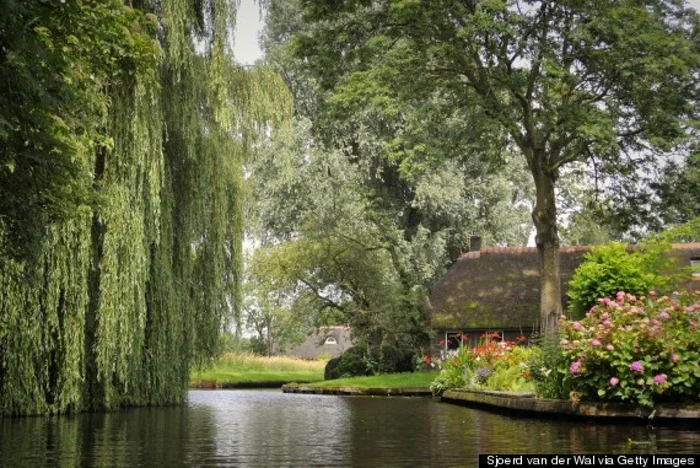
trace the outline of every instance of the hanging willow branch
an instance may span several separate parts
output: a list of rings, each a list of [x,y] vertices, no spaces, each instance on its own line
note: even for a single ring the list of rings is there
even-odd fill
[[[141,11],[114,0],[87,5],[71,1],[53,4],[33,0],[11,3],[6,21],[29,28],[21,44],[31,40],[49,56],[58,49],[62,55],[54,62],[64,77],[60,104],[47,110],[58,118],[38,122],[57,137],[35,154],[39,165],[68,160],[60,182],[30,180],[31,169],[21,174],[13,168],[32,163],[21,145],[5,147],[1,162],[15,172],[0,172],[9,181],[39,183],[38,190],[57,207],[40,200],[29,216],[14,205],[0,205],[0,406],[0,415],[57,413],[135,405],[167,404],[184,401],[190,367],[217,353],[219,332],[240,306],[243,223],[243,161],[273,123],[282,121],[289,115],[290,99],[280,79],[267,68],[237,68],[227,44],[235,9],[232,1],[163,0],[151,3],[152,12]],[[29,238],[17,229],[29,219],[43,226],[30,245],[15,241]],[[19,136],[5,131],[4,114],[0,115],[0,144]],[[33,66],[31,53],[17,45],[15,56]],[[89,195],[69,197],[57,189],[67,185]],[[30,106],[32,95],[10,96]],[[2,27],[2,43],[13,44],[5,36],[13,30]],[[29,16],[35,19],[31,28],[22,22]],[[14,89],[6,87],[1,98],[6,99]],[[0,72],[8,75],[12,71],[4,65]]]

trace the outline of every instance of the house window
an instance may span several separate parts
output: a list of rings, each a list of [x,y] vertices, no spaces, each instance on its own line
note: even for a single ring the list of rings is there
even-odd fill
[[[324,344],[327,345],[336,345],[338,344],[336,338],[332,337],[327,337]]]
[[[700,279],[700,258],[692,258],[690,261],[691,269],[691,273],[694,279]]]
[[[441,344],[448,350],[457,350],[463,342],[467,342],[467,334],[460,332],[446,332],[445,335],[444,340],[441,340]]]

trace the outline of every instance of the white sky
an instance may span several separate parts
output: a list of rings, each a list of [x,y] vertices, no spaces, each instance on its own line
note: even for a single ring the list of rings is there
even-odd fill
[[[253,64],[257,59],[261,58],[263,54],[259,46],[259,42],[258,38],[263,26],[263,19],[260,14],[260,8],[256,1],[252,0],[240,0],[240,5],[237,14],[236,26],[234,34],[235,38],[234,50],[234,54],[237,61],[245,65]]]

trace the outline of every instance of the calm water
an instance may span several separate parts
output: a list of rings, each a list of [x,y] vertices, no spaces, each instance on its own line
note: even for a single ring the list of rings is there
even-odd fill
[[[429,399],[345,397],[283,394],[278,391],[239,391],[191,391],[189,404],[183,407],[134,409],[114,414],[79,415],[74,417],[0,419],[0,467],[67,466],[162,467],[181,466],[436,466],[476,466],[478,453],[626,453],[637,452],[700,453],[700,428],[670,429],[620,425],[598,425],[567,421],[541,421],[534,419],[519,419],[436,402]]]

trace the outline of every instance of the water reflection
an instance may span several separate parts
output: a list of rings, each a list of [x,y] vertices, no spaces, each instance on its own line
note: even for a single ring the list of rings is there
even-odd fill
[[[298,395],[292,398],[277,391],[235,391],[231,392],[191,392],[190,404],[194,407],[205,406],[213,409],[216,428],[215,438],[217,463],[235,466],[315,466],[341,466],[346,464],[346,448],[349,443],[349,409],[346,400],[313,395]]]
[[[516,418],[435,402],[428,399],[343,397],[283,394],[278,391],[192,391],[188,406],[171,408],[143,408],[114,413],[45,418],[0,419],[0,466],[120,467],[199,466],[475,466],[478,453],[687,453],[700,452],[700,428],[674,429],[624,425],[602,425],[569,421],[544,421]]]

